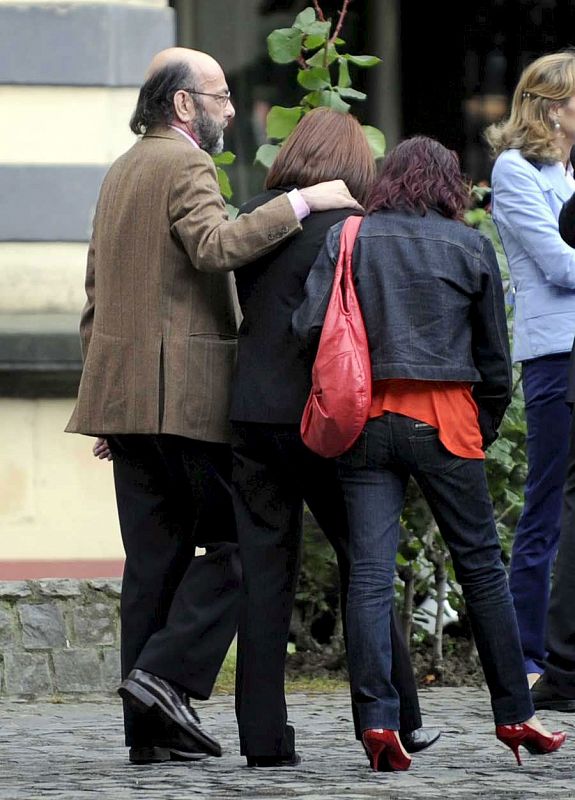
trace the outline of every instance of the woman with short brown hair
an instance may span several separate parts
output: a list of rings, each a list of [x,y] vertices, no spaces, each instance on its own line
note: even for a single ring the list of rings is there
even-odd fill
[[[244,317],[239,333],[238,361],[232,391],[233,496],[244,579],[244,597],[239,629],[236,704],[242,752],[251,766],[285,766],[297,763],[293,727],[288,725],[284,691],[285,658],[300,559],[304,499],[337,554],[343,603],[346,595],[349,571],[346,514],[334,464],[305,449],[299,433],[299,424],[310,389],[313,352],[302,348],[291,332],[291,314],[302,302],[305,279],[330,227],[353,212],[332,211],[312,214],[302,222],[303,232],[273,253],[235,272],[238,294]],[[266,191],[241,209],[248,212],[283,191],[303,187],[332,177],[343,179],[360,203],[366,200],[376,170],[365,136],[356,118],[322,107],[306,114],[281,149],[267,177]],[[401,739],[411,751],[428,746],[439,736],[438,732],[422,729],[416,687],[407,649],[395,626],[393,683],[401,697]]]

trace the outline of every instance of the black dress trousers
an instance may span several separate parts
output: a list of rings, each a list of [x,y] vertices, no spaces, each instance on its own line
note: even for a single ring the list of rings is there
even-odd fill
[[[126,557],[121,596],[121,641],[122,673],[124,677],[134,668],[140,668],[170,681],[196,699],[208,698],[237,627],[241,574],[230,490],[231,452],[227,445],[197,441],[178,436],[125,434],[107,437],[113,456],[114,477],[121,531]],[[124,712],[127,746],[154,744],[155,729],[153,716],[135,712],[125,703]],[[206,555],[195,556],[195,546],[206,548]]]
[[[244,581],[238,637],[238,666],[236,676],[236,706],[242,754],[252,756],[288,755],[294,748],[294,731],[288,724],[284,691],[285,659],[300,562],[303,504],[304,500],[336,552],[340,573],[341,601],[345,610],[349,579],[348,532],[346,511],[334,461],[321,458],[305,447],[301,440],[298,425],[237,422],[232,424],[234,462],[232,487]],[[391,623],[393,656],[392,681],[400,697],[400,728],[403,733],[413,731],[422,725],[415,679],[407,646],[400,632],[398,620],[394,615]],[[357,739],[361,736],[353,709]]]

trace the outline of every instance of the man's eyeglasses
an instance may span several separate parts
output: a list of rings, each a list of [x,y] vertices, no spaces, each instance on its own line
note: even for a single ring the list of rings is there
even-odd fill
[[[229,90],[222,94],[207,93],[193,90],[185,90],[190,94],[200,95],[204,96],[208,96],[213,98],[217,100],[222,107],[225,107],[231,98],[231,94]]]

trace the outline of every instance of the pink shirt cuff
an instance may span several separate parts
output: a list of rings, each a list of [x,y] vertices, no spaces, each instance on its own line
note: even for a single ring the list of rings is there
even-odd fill
[[[303,198],[300,192],[296,189],[286,193],[298,221],[300,221],[309,215],[311,211],[308,205]]]

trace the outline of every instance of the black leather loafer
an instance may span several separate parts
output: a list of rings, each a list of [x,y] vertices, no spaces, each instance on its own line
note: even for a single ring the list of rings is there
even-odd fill
[[[199,752],[159,747],[157,746],[143,746],[139,747],[131,747],[129,750],[129,759],[130,763],[138,765],[153,764],[177,761],[182,762],[187,762],[203,760],[208,758],[207,754]]]
[[[153,732],[149,743],[130,746],[129,759],[132,764],[153,764],[178,761],[187,762],[202,760],[209,757],[206,753],[198,750],[195,744],[181,728],[154,709],[147,714],[148,723],[153,719]]]
[[[575,712],[575,692],[570,694],[553,685],[549,682],[544,674],[533,686],[530,691],[535,710],[548,710],[562,712]]]
[[[291,767],[299,765],[301,762],[301,757],[296,751],[292,754],[284,756],[247,756],[247,767]]]
[[[131,671],[118,690],[121,697],[141,710],[149,710],[153,709],[169,723],[173,723],[188,738],[191,751],[197,751],[218,757],[222,754],[220,744],[202,728],[198,715],[183,696],[166,680],[145,671],[136,669]]]
[[[400,733],[400,739],[405,749],[409,753],[416,753],[429,747],[435,743],[439,738],[441,733],[439,729],[422,727],[408,733]]]
[[[159,763],[170,761],[170,751],[166,749],[154,746],[134,746],[129,748],[129,759],[130,763],[139,765]]]

